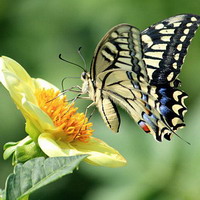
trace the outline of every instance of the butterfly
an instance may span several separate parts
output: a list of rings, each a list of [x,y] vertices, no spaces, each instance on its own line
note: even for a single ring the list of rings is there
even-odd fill
[[[128,24],[120,24],[109,30],[96,47],[89,72],[84,71],[80,77],[83,81],[82,90],[83,95],[88,93],[89,99],[93,101],[92,105],[96,105],[106,125],[115,132],[119,132],[120,122],[120,116],[116,104],[124,108],[140,127],[147,133],[152,134],[157,141],[165,139],[170,140],[172,135],[179,129],[185,126],[183,117],[187,110],[183,100],[187,98],[187,94],[178,88],[181,82],[178,78],[188,47],[200,23],[200,15],[184,14],[171,17],[153,25],[141,32],[138,28]]]

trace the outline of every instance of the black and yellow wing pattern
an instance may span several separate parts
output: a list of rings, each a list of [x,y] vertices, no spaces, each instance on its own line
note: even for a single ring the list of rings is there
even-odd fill
[[[200,21],[200,16],[194,15],[180,15],[173,17],[171,17],[156,24],[151,26],[145,30],[141,32],[141,36],[143,47],[143,54],[144,52],[143,60],[145,61],[148,75],[150,79],[150,83],[154,85],[161,85],[170,83],[175,81],[179,73],[180,73],[181,67],[184,61],[184,58],[187,52],[187,49],[199,25]]]
[[[136,28],[132,26],[126,24],[122,24],[115,27],[110,30],[104,37],[97,46],[93,59],[90,74],[92,80],[95,84],[96,92],[96,104],[105,122],[113,131],[118,132],[120,124],[120,116],[118,112],[117,108],[113,100],[112,96],[108,95],[105,89],[106,79],[111,76],[116,82],[116,84],[121,80],[120,71],[127,72],[134,72],[135,80],[147,82],[148,80],[147,73],[144,62],[142,59],[142,44],[140,38],[140,31]],[[116,78],[115,76],[114,71],[119,72]],[[128,77],[125,78],[128,80]]]
[[[189,45],[200,23],[200,16],[188,14],[169,18],[149,27],[145,30],[141,32],[136,28],[127,24],[120,24],[111,29],[103,38],[97,46],[91,65],[90,76],[95,92],[95,102],[106,124],[115,132],[119,131],[120,121],[120,116],[118,112],[116,104],[118,104],[125,109],[136,122],[145,132],[153,135],[157,141],[162,141],[164,139],[170,140],[172,135],[177,129],[181,128],[185,125],[183,119],[185,113],[187,109],[184,104],[184,100],[188,94],[177,88],[180,82],[177,78],[179,74]]]

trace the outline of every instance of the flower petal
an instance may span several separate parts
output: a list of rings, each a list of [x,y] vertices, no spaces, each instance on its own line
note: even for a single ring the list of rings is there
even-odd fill
[[[8,57],[4,56],[0,57],[0,71],[3,72],[9,72],[14,75],[15,75],[24,82],[28,84],[32,87],[33,87],[32,79],[29,75],[24,69],[21,65],[12,59]],[[4,80],[4,76],[3,78],[1,73],[0,78],[1,82],[3,83],[6,88],[6,83]]]
[[[33,79],[34,81],[35,87],[41,89],[45,88],[46,89],[50,89],[52,88],[56,91],[60,90],[55,86],[47,81],[43,79],[37,78],[38,79]]]
[[[21,65],[20,65],[15,61],[7,57],[0,57],[0,80],[1,82],[6,88],[9,92],[11,96],[19,108],[21,108],[21,101],[24,96],[31,102],[36,104],[36,102],[37,102],[34,94],[35,92],[35,88],[34,83],[32,79],[28,74],[23,68]]]
[[[44,130],[55,129],[55,127],[51,119],[45,112],[41,110],[37,104],[37,100],[35,96],[35,92],[36,88],[53,88],[57,90],[58,90],[56,87],[46,81],[45,81],[41,79],[35,79],[31,78],[28,74],[23,68],[22,66],[15,61],[7,57],[3,56],[4,57],[0,57],[0,80],[9,92],[14,101],[26,119],[31,121],[39,130],[43,132]]]
[[[42,133],[38,138],[38,143],[43,152],[50,157],[66,156],[66,154],[60,147],[56,142],[52,134],[48,133]]]
[[[90,155],[84,160],[87,162],[91,164],[96,165],[110,167],[120,167],[126,165],[126,161],[124,157],[117,151],[102,141],[96,138],[92,137],[91,138],[89,142],[85,143],[82,142],[77,140],[77,141],[70,143],[65,143],[61,141],[56,141],[53,135],[48,133],[43,133],[39,136],[38,141],[39,145],[44,152],[46,154],[50,157],[59,156],[70,156],[82,154],[86,154]]]
[[[111,147],[107,144],[101,140],[93,137],[90,137],[90,141],[86,143],[77,140],[71,143],[71,145],[77,149],[77,150],[83,154],[87,154],[91,155],[89,156],[84,160],[92,164],[97,165],[109,167],[120,167],[126,165],[127,161],[126,160],[118,151]]]
[[[35,126],[39,129],[39,131],[43,132],[44,130],[48,130],[52,129],[52,131],[56,128],[53,123],[52,119],[42,110],[36,105],[26,100],[25,96],[22,100],[23,111],[21,110],[23,113],[25,118],[31,120],[31,121],[34,125]]]
[[[3,56],[1,57],[0,58],[0,80],[5,87],[10,92],[11,96],[17,104],[19,107],[21,103],[21,99],[25,96],[28,101],[37,104],[37,101],[35,95],[35,90],[38,89],[49,89],[53,88],[55,91],[60,90],[53,85],[46,81],[42,79],[36,78],[38,79],[31,78],[29,75],[20,64],[13,60],[7,57]]]

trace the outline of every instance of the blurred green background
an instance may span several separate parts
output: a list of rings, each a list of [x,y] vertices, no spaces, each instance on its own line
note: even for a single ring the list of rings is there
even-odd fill
[[[164,200],[172,199],[179,200],[193,200],[200,199],[200,97],[200,82],[199,78],[200,70],[200,31],[198,31],[191,45],[180,77],[182,81],[182,89],[188,93],[189,97],[186,101],[189,110],[185,119],[187,126],[178,132],[181,136],[193,145],[188,145],[175,136],[171,142],[165,141],[161,143],[156,142],[152,137],[144,134],[122,109],[122,124],[119,134],[114,134],[105,126],[97,111],[91,119],[94,124],[95,135],[120,151],[128,161],[127,167],[114,169],[91,166],[85,163],[81,164],[80,169],[73,174],[65,177],[60,180],[45,187],[31,195],[31,200],[44,200],[48,199],[55,200],[59,199],[78,200]],[[89,68],[95,47],[103,35],[113,26],[123,22],[132,24],[142,30],[154,23],[174,15],[185,13],[200,14],[200,1],[174,0],[163,1],[159,0],[125,0],[121,1],[107,0],[96,1],[92,0],[78,1],[54,0],[20,0],[16,1],[6,0],[0,0],[0,54],[8,56],[19,62],[28,72],[33,77],[39,77],[49,81],[60,88],[61,80],[66,76],[80,76],[82,70],[58,59],[59,52],[70,61],[83,65],[77,50],[82,45],[82,53]],[[2,156],[3,146],[6,142],[19,140],[26,136],[24,129],[24,119],[16,108],[5,89],[0,85],[0,152]],[[0,187],[4,188],[5,179],[12,171],[11,160],[4,161],[1,155],[0,162]],[[79,79],[71,79],[65,82],[65,88],[82,83]],[[78,99],[77,104],[83,112],[89,102]]]

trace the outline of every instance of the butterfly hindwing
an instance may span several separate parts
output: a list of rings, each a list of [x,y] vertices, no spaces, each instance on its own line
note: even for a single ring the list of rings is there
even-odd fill
[[[180,90],[171,88],[159,88],[155,86],[151,86],[145,82],[141,83],[134,79],[135,74],[133,72],[117,71],[111,71],[110,69],[109,73],[106,72],[99,74],[97,81],[97,87],[103,92],[105,96],[112,98],[115,102],[124,108],[136,122],[144,131],[153,135],[158,141],[162,141],[164,137],[169,140],[171,139],[171,136],[175,130],[184,126],[183,117],[185,113],[186,109],[183,101],[186,96],[185,93]],[[115,78],[120,76],[121,78],[120,82]]]
[[[117,132],[119,131],[120,121],[120,116],[118,112],[117,108],[114,102],[108,97],[104,97],[104,96],[102,93],[101,96],[99,100],[98,99],[97,107],[105,123],[109,128],[115,132]]]
[[[194,35],[199,25],[200,21],[200,16],[187,14],[189,15],[180,15],[171,17],[156,24],[151,26],[142,32],[142,40],[143,44],[144,60],[147,67],[147,71],[151,84],[156,85],[160,84],[164,85],[174,81],[180,72],[181,67],[183,63],[185,55],[186,55],[188,46],[189,46],[190,42]]]

